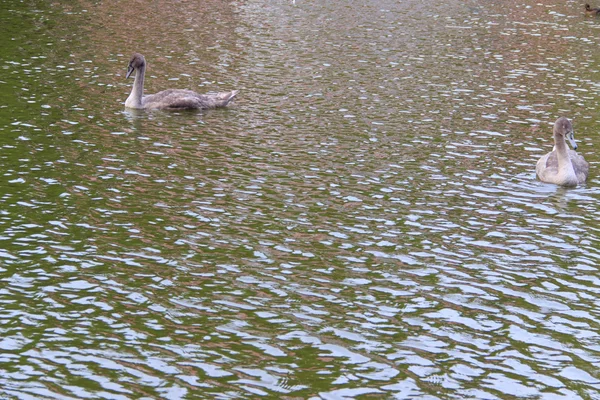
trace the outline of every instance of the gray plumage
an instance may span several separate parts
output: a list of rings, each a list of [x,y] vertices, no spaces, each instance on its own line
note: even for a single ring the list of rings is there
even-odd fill
[[[586,181],[589,170],[589,164],[584,158],[575,151],[577,145],[574,139],[573,127],[570,121],[566,117],[561,117],[554,124],[553,134],[555,145],[553,151],[540,158],[536,166],[536,174],[541,181],[566,186],[575,186]],[[567,142],[568,140],[574,150],[568,150]]]
[[[138,53],[134,53],[129,63],[126,78],[128,78],[135,70],[135,78],[131,93],[125,102],[125,106],[129,108],[144,109],[212,109],[222,107],[226,107],[237,94],[237,90],[229,92],[223,92],[211,94],[200,94],[190,90],[182,89],[170,89],[149,95],[143,95],[143,89],[145,76],[146,62],[144,56]]]

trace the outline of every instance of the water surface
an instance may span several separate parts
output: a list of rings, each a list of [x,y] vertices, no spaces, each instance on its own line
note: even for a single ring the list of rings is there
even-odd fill
[[[561,4],[455,2],[314,2],[300,1],[193,2],[1,2],[0,23],[7,39],[0,46],[0,225],[0,394],[8,398],[169,398],[462,398],[501,399],[515,397],[600,399],[600,329],[599,224],[596,153],[600,92],[597,56],[599,20],[585,16],[579,2]],[[132,112],[122,108],[133,81],[124,78],[129,57],[136,50],[148,59],[147,92],[176,87],[205,91],[241,89],[238,101],[230,109],[201,112]],[[562,114],[572,119],[580,151],[592,165],[588,184],[567,190],[535,180],[534,162],[552,147],[551,125]]]

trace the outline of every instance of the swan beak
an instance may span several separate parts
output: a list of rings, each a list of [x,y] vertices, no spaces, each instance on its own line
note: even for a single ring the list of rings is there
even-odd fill
[[[130,77],[129,76],[133,73],[134,69],[131,65],[129,65],[127,71],[126,75],[126,79]]]
[[[572,130],[571,132],[568,132],[567,137],[568,140],[570,144],[574,151],[575,150],[576,150],[578,146],[577,145],[574,138],[574,134]]]

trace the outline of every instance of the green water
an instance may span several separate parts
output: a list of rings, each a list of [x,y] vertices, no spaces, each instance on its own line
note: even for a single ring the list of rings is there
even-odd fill
[[[597,112],[600,91],[596,52],[598,20],[584,17],[580,4],[441,2],[309,2],[299,0],[232,2],[0,2],[0,170],[0,398],[36,399],[221,398],[570,398],[598,399],[600,352],[598,246]],[[123,108],[133,80],[125,80],[127,62],[134,51],[144,54],[148,62],[146,93],[174,87],[200,91],[241,90],[232,108],[207,112],[134,112]],[[572,119],[580,151],[592,166],[587,185],[566,190],[535,180],[536,159],[552,149],[552,124],[561,114]]]

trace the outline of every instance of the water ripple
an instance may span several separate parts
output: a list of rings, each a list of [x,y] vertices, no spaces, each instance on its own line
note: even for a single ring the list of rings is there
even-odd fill
[[[297,1],[218,4],[165,6],[100,4],[40,5],[37,11],[16,3],[0,14],[10,36],[0,66],[0,111],[0,158],[4,179],[0,205],[0,332],[0,394],[16,398],[129,398],[143,396],[173,399],[196,397],[224,398],[286,397],[319,398],[393,397],[494,399],[510,397],[596,398],[600,388],[598,311],[597,180],[593,174],[586,185],[568,190],[536,181],[534,162],[551,148],[551,125],[559,114],[572,117],[582,153],[594,168],[595,121],[590,115],[600,93],[594,73],[594,23],[576,4],[482,4],[365,2],[357,5]],[[130,89],[123,76],[129,52],[143,50],[149,61],[148,90],[176,84],[202,91],[233,87],[242,89],[234,108],[207,113],[123,112],[122,103]],[[147,35],[133,43],[134,34],[122,29],[138,14]]]

